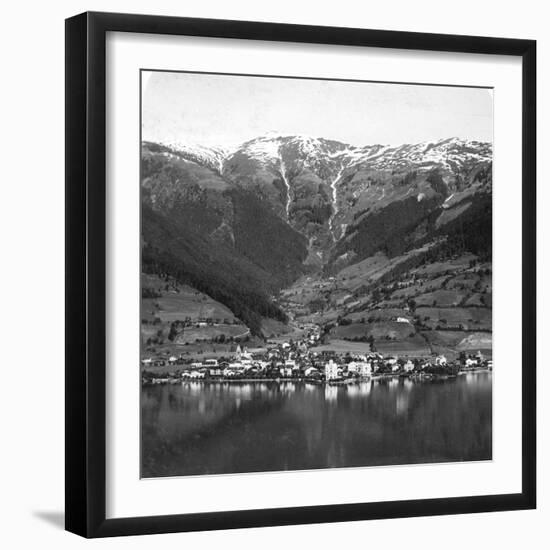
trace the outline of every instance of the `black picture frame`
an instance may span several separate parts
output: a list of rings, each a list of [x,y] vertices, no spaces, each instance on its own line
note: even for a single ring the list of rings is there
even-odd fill
[[[536,120],[536,41],[526,40],[249,22],[105,13],[84,13],[66,20],[66,405],[66,529],[81,536],[98,537],[299,524],[529,509],[536,507]],[[106,155],[105,148],[106,34],[110,31],[340,45],[518,56],[522,61],[523,120],[522,125],[522,277],[522,488],[521,493],[434,499],[301,507],[106,519],[106,411],[106,302]]]

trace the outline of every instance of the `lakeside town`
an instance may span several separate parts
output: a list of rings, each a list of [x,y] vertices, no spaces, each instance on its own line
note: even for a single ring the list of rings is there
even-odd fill
[[[442,354],[431,357],[401,357],[397,355],[384,355],[376,351],[361,353],[351,351],[339,352],[328,349],[318,349],[320,341],[320,327],[311,324],[302,339],[268,343],[265,347],[248,349],[245,345],[237,344],[234,350],[217,357],[205,357],[201,360],[187,357],[183,354],[162,354],[141,358],[142,384],[165,384],[188,380],[219,381],[290,380],[302,380],[314,383],[351,383],[369,378],[398,376],[427,379],[455,377],[465,372],[478,371],[492,371],[492,359],[487,357],[480,351],[473,353],[462,352],[452,361]]]

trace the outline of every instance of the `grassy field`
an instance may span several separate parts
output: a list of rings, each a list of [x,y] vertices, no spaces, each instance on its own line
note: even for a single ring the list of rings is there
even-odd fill
[[[313,351],[319,352],[324,351],[333,351],[337,353],[345,353],[349,351],[351,353],[355,353],[368,354],[370,351],[370,346],[368,343],[356,342],[350,342],[343,340],[334,339],[329,342],[331,343],[321,345],[314,348],[313,347]]]
[[[146,289],[151,297],[142,298],[141,305],[141,332],[143,345],[147,345],[147,340],[156,349],[166,349],[170,352],[180,346],[193,343],[197,340],[209,340],[224,335],[232,338],[249,336],[249,329],[244,324],[240,323],[228,308],[204,294],[186,285],[180,285],[171,280],[165,280],[155,275],[142,274],[142,289]],[[189,319],[193,322],[209,318],[220,322],[210,326],[200,327],[195,326],[186,328],[176,338],[174,342],[169,341],[170,326],[173,321],[182,321]],[[224,321],[231,324],[223,324]]]
[[[159,315],[162,321],[168,322],[189,317],[193,320],[197,320],[202,318],[225,319],[232,321],[236,320],[233,313],[225,306],[213,300],[206,295],[188,288],[184,288],[178,293],[171,293],[163,296],[156,301],[160,305]]]
[[[450,290],[437,290],[432,292],[426,293],[416,297],[415,299],[417,307],[422,306],[431,306],[436,305],[439,307],[443,307],[458,306],[466,298],[468,294],[466,291]]]
[[[192,343],[198,340],[210,340],[218,337],[222,335],[226,337],[241,338],[250,334],[249,329],[243,325],[219,325],[217,326],[195,327],[186,327],[183,331],[179,333],[175,340],[176,344]]]
[[[481,307],[485,305],[486,301],[486,296],[485,294],[477,293],[473,293],[464,303],[464,305],[469,306],[479,306]]]
[[[236,344],[215,344],[204,342],[181,345],[178,345],[171,342],[160,345],[154,347],[154,352],[143,351],[142,356],[144,358],[152,356],[168,358],[173,355],[178,356],[182,355],[184,359],[188,359],[194,361],[198,360],[202,361],[209,358],[217,358],[230,355],[235,352]],[[149,369],[160,368],[162,367],[147,367]],[[169,371],[170,369],[167,365]]]
[[[484,333],[461,331],[441,331],[436,330],[432,331],[422,331],[423,337],[429,341],[435,353],[442,353],[451,357],[455,358],[461,350],[469,353],[480,351],[489,355],[492,347],[492,335],[489,333]]]
[[[492,310],[487,308],[479,307],[431,308],[433,307],[418,307],[415,312],[419,317],[423,325],[434,329],[438,326],[468,330],[490,330],[492,326]]]
[[[394,257],[390,259],[384,254],[379,252],[364,260],[341,270],[336,277],[338,285],[343,287],[351,291],[355,291],[364,285],[372,283],[377,281],[403,264],[421,256],[433,247],[434,243],[428,243],[422,247],[409,251],[402,255]]]
[[[381,340],[375,343],[376,350],[384,355],[395,355],[409,357],[429,357],[432,352],[431,348],[421,336],[417,334],[413,337],[402,340],[392,341],[387,341]]]
[[[172,281],[167,282],[155,275],[142,274],[142,288],[156,292],[161,296],[152,298],[142,298],[142,317],[157,316],[164,322],[170,322],[176,320],[182,320],[188,317],[195,321],[201,318],[207,318],[226,319],[230,321],[236,320],[233,313],[225,306],[206,295],[186,285],[176,284]]]
[[[458,271],[465,270],[469,268],[470,261],[475,260],[476,256],[472,254],[465,254],[457,258],[441,262],[435,262],[427,264],[411,271],[411,273],[421,276],[429,276],[433,277],[439,275],[447,274],[452,275]]]
[[[412,285],[405,288],[399,289],[392,293],[392,298],[404,299],[416,296],[417,295],[441,289],[440,288],[445,284],[449,277],[446,275]]]
[[[372,337],[376,340],[383,338],[402,339],[407,338],[416,332],[412,324],[393,321],[386,321],[387,322],[359,323],[354,323],[349,325],[337,326],[331,330],[331,335],[338,339],[364,337]]]
[[[479,284],[480,278],[477,274],[473,273],[462,273],[462,274],[452,277],[447,280],[446,287],[451,290],[454,289],[467,289],[473,291],[475,287]]]
[[[405,318],[412,321],[413,317],[410,313],[405,311],[401,308],[380,308],[376,309],[367,309],[347,314],[344,318],[357,322],[361,321],[363,318],[367,323],[369,319],[373,321],[391,321],[398,317]]]
[[[266,318],[262,318],[262,331],[266,337],[276,337],[290,334],[294,331],[292,327],[279,321],[272,319]]]
[[[376,350],[384,355],[395,355],[415,357],[429,357],[431,354],[431,349],[423,338],[417,335],[412,338],[404,340],[390,341],[382,341],[375,342],[375,346]],[[344,353],[348,352],[353,353],[367,354],[371,352],[370,344],[361,342],[351,342],[337,339],[333,339],[328,343],[314,348],[314,351],[332,351],[336,353]]]

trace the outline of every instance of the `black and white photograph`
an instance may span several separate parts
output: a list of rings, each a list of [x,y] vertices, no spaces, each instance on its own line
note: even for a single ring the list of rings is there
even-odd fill
[[[143,478],[492,460],[492,187],[493,91],[487,88],[142,70],[141,75],[141,474]]]
[[[550,93],[550,35],[541,2],[527,0],[513,10],[471,0],[443,9],[436,0],[320,3],[203,0],[199,2],[30,2],[9,3],[4,10],[3,106],[3,314],[2,548],[86,550],[99,538],[105,550],[133,549],[272,550],[309,548],[334,550],[343,544],[412,550],[542,549],[548,546],[550,476],[539,475],[550,458],[550,406],[543,389],[550,386],[544,343],[550,328],[550,246],[550,162],[537,162],[550,147],[550,113],[544,104]]]

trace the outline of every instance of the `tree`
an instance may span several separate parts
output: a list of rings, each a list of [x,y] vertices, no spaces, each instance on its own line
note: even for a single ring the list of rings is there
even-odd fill
[[[370,345],[370,351],[372,352],[376,351],[376,349],[374,343],[375,342],[374,338],[371,333],[367,339],[367,341]]]
[[[171,324],[169,333],[168,338],[170,341],[174,341],[174,340],[178,334],[178,331],[176,327],[177,323],[176,322],[172,322]]]

